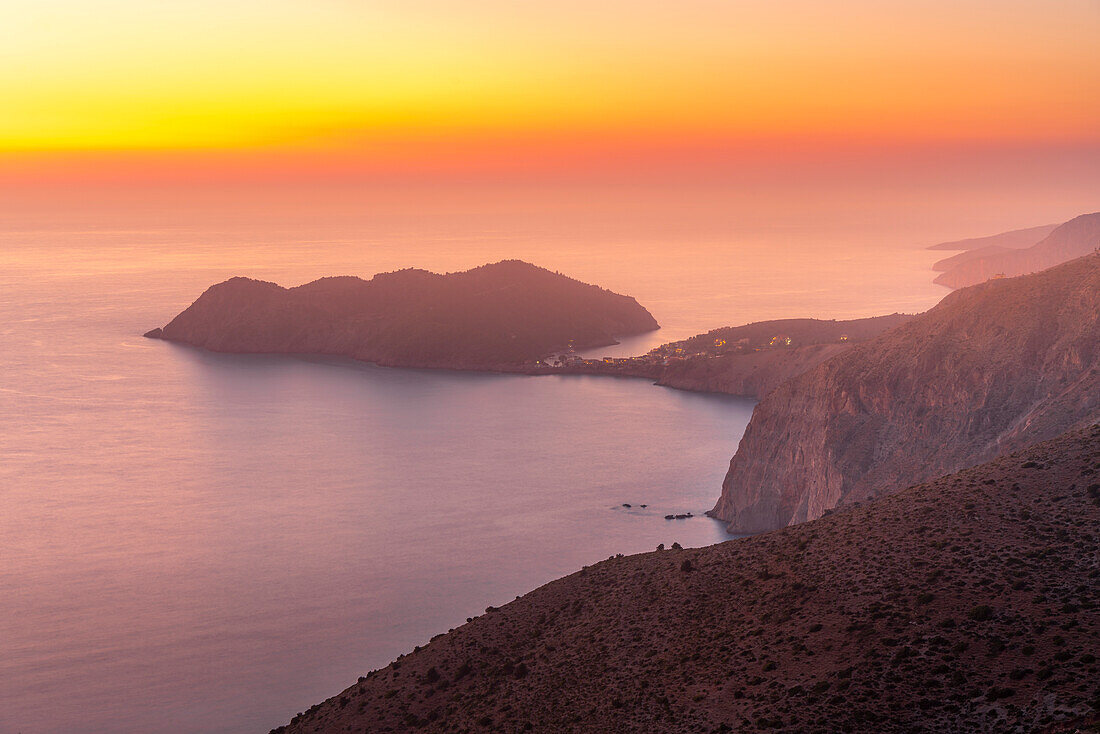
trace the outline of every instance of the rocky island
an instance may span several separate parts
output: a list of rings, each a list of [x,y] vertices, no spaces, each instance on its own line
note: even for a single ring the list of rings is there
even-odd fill
[[[167,325],[145,335],[219,352],[333,355],[390,366],[466,369],[497,369],[534,362],[551,351],[616,344],[616,336],[634,335],[660,328],[652,316],[631,297],[618,294],[518,260],[510,260],[445,275],[412,269],[377,275],[368,281],[354,277],[325,278],[292,288],[240,277],[212,286]]]
[[[713,515],[727,522],[732,533],[755,533],[816,518],[831,508],[966,467],[1100,419],[1100,254],[1093,254],[1033,275],[991,281],[951,293],[931,310],[780,385],[757,406],[732,461]]]

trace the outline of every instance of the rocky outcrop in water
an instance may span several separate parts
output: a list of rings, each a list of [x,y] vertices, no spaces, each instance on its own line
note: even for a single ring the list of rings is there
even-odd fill
[[[724,481],[721,497],[711,514],[727,522],[732,533],[754,533],[817,518],[833,507],[975,464],[1100,418],[1100,255],[1091,255],[1040,273],[1012,279],[994,280],[952,293],[930,311],[779,386],[758,404]]]
[[[445,276],[413,269],[377,275],[369,281],[353,277],[325,278],[294,288],[243,278],[234,278],[209,288],[195,303],[162,328],[146,335],[220,352],[302,354],[343,356],[385,365],[468,369],[491,368],[535,360],[556,349],[594,347],[617,343],[615,337],[641,333],[659,328],[652,316],[633,299],[514,259]]]

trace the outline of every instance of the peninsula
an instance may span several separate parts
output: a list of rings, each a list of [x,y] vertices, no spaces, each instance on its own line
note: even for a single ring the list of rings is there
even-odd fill
[[[576,374],[647,378],[658,385],[691,391],[717,393],[760,399],[780,384],[806,371],[860,343],[907,322],[913,316],[904,314],[889,315],[850,320],[786,319],[762,321],[741,326],[725,327],[658,347],[642,356],[596,359],[567,354],[544,360],[524,370],[532,374]]]
[[[510,260],[445,275],[412,269],[377,275],[368,281],[354,277],[327,277],[293,288],[240,277],[212,286],[166,326],[145,335],[219,352],[302,354],[342,356],[389,366],[465,369],[498,369],[534,362],[551,351],[605,346],[617,343],[615,338],[659,329],[654,317],[631,297],[615,293],[518,260]]]

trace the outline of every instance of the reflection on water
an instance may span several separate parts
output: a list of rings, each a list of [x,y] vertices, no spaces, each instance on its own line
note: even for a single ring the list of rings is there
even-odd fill
[[[136,337],[153,312],[175,308],[162,302],[150,309],[138,285],[124,279],[106,287],[97,276],[56,283],[6,282],[0,322],[9,324],[2,366],[0,457],[0,731],[265,731],[427,638],[553,578],[618,552],[650,551],[657,543],[707,544],[726,538],[720,524],[705,518],[668,523],[664,513],[708,510],[752,404],[672,391],[637,380],[509,376],[385,369],[348,362],[216,355]]]

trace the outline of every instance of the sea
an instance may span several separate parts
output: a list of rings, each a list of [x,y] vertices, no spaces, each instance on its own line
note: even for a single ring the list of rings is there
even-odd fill
[[[703,515],[713,504],[754,405],[751,400],[673,390],[640,379],[510,375],[386,368],[346,360],[213,354],[140,336],[167,322],[213,284],[239,274],[294,286],[328,274],[361,276],[412,266],[445,273],[507,258],[522,259],[638,298],[663,328],[589,355],[628,355],[720,326],[787,317],[845,318],[927,310],[948,291],[932,284],[935,242],[1067,219],[1081,212],[1082,198],[1032,197],[1018,186],[998,196],[965,197],[930,185],[869,181],[767,196],[745,181],[701,186],[429,184],[85,186],[5,190],[0,201],[0,733],[264,733],[410,649],[544,583],[616,554],[651,551],[660,543],[699,546],[730,540],[722,524]]]

